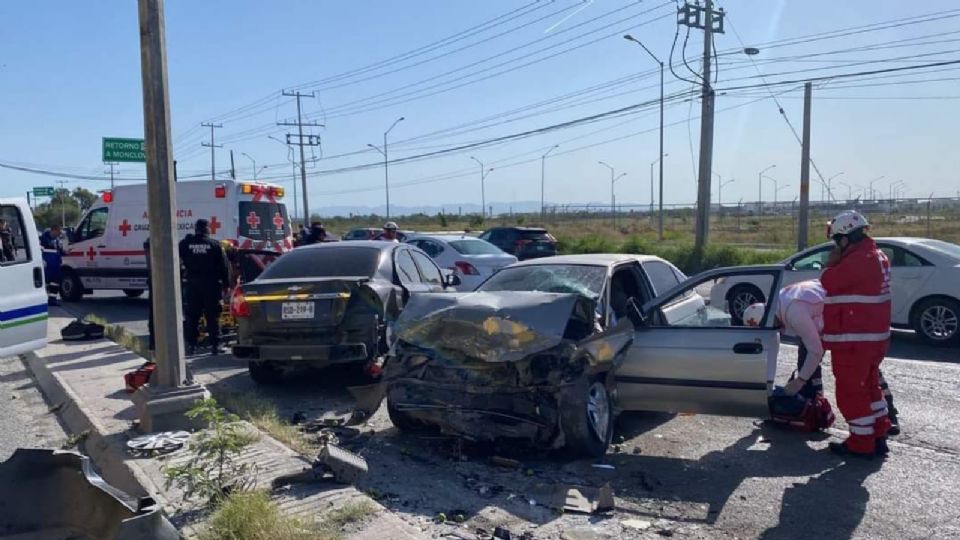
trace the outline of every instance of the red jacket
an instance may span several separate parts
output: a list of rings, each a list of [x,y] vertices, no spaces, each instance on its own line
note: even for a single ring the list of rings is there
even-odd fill
[[[889,345],[891,317],[890,270],[889,260],[872,239],[866,238],[852,246],[838,263],[823,270],[821,282],[826,292],[824,311],[824,326],[823,341],[828,350],[847,349],[875,345],[885,349]]]

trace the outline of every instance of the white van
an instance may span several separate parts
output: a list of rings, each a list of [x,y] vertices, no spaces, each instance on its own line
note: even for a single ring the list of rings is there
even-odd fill
[[[38,232],[28,203],[23,199],[0,199],[0,359],[45,347],[47,338],[48,299],[44,283],[43,262]]]
[[[148,237],[150,224],[147,203],[147,184],[119,186],[102,193],[95,204],[86,212],[70,235],[67,253],[63,258],[60,293],[64,300],[77,301],[86,293],[102,289],[122,290],[130,297],[140,296],[146,289],[147,272],[144,244]],[[292,231],[283,199],[284,188],[271,184],[230,181],[195,181],[176,183],[177,231],[180,238],[193,231],[195,222],[201,218],[209,220],[211,237],[216,240],[229,240],[242,249],[260,249],[284,252],[293,248]]]

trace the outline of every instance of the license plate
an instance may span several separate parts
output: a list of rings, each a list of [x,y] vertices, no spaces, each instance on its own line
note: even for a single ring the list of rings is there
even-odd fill
[[[313,302],[283,302],[281,308],[281,318],[284,320],[292,320],[313,319],[315,315],[315,306]]]
[[[543,244],[537,244],[535,247],[536,251],[545,251],[547,248],[547,246]]]

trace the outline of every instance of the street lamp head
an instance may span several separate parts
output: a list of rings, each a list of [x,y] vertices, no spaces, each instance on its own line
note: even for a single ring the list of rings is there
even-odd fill
[[[743,53],[749,56],[753,56],[758,55],[760,51],[758,48],[752,47],[746,47],[743,49]]]
[[[630,41],[637,41],[632,35],[628,34],[627,34],[623,36],[624,39]]]

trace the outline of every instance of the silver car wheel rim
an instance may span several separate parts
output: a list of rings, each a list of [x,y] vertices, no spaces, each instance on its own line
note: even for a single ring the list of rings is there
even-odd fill
[[[742,316],[747,307],[759,301],[751,292],[743,292],[738,294],[734,298],[734,306],[735,312],[738,316]]]
[[[948,307],[941,305],[935,305],[926,309],[921,315],[921,327],[925,335],[937,340],[944,340],[952,338],[956,333],[960,326],[960,322],[956,313]]]
[[[587,416],[593,430],[601,441],[607,441],[607,432],[609,428],[610,410],[609,402],[606,388],[600,382],[594,382],[589,389],[587,399]]]

